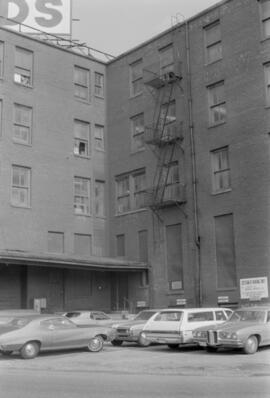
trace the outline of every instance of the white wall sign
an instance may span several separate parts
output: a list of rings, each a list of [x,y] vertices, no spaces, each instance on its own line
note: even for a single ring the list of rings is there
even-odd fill
[[[137,306],[138,308],[142,307],[146,307],[146,302],[144,301],[137,301]]]
[[[180,298],[182,299],[176,299],[176,305],[186,305],[186,299],[184,298]]]
[[[218,296],[218,303],[228,303],[229,301],[229,297],[227,296]]]
[[[37,33],[32,28],[40,30],[47,33],[63,35],[71,35],[71,0],[0,0],[0,15],[2,16],[16,21],[16,23],[11,21],[1,20],[1,24],[10,28],[26,33]],[[19,25],[24,24],[30,26],[31,28]]]
[[[258,278],[257,278],[240,279],[240,293],[241,299],[258,300],[262,298],[267,298],[269,297],[268,292],[268,278],[266,277],[260,277]]]

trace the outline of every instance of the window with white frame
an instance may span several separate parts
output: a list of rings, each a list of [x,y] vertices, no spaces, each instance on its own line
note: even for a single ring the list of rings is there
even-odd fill
[[[103,98],[104,96],[104,75],[98,72],[95,72],[95,96],[97,96]]]
[[[131,125],[131,131],[132,135],[131,140],[131,148],[132,152],[135,152],[140,150],[144,148],[144,114],[142,113],[135,116],[130,119]]]
[[[64,253],[64,233],[60,232],[55,232],[49,231],[48,234],[48,252],[55,253]]]
[[[167,140],[171,138],[173,138],[177,136],[176,129],[176,104],[175,100],[174,100],[166,104],[163,104],[161,108],[161,112],[159,122],[160,120],[160,124],[159,128],[162,133],[162,139]]]
[[[15,49],[15,56],[14,77],[14,82],[15,82],[24,86],[26,86],[31,87],[33,83],[33,52],[23,48],[17,47]]]
[[[170,44],[165,47],[160,49],[159,51],[160,65],[160,74],[163,75],[166,73],[173,71],[174,71],[174,51],[173,46],[174,45]]]
[[[222,148],[218,149],[211,152],[212,172],[212,178],[213,192],[218,193],[230,190],[231,186],[230,179],[229,154],[229,150],[227,146]]]
[[[74,94],[77,99],[80,99],[84,101],[89,101],[90,91],[90,71],[87,69],[78,66],[74,66]]]
[[[88,234],[81,234],[75,233],[74,236],[74,254],[81,256],[91,256],[92,254],[92,236]]]
[[[264,65],[265,78],[266,90],[266,102],[267,106],[270,106],[270,62]]]
[[[262,25],[263,37],[265,38],[270,37],[270,0],[260,0],[261,14],[262,21]]]
[[[90,199],[90,179],[81,177],[75,177],[74,180],[74,211],[76,215],[79,215],[88,216],[91,214]]]
[[[32,109],[33,108],[18,104],[14,104],[14,118],[13,137],[13,141],[20,144],[24,144],[29,145],[31,144],[32,126]]]
[[[210,125],[214,125],[219,124],[225,122],[226,118],[226,109],[225,92],[224,81],[222,81],[209,86],[208,85],[208,90],[209,112],[209,121]]]
[[[206,52],[206,63],[208,64],[216,61],[222,58],[222,49],[221,34],[220,23],[219,21],[215,21],[209,25],[205,26],[204,29],[205,46]]]
[[[105,217],[105,182],[96,180],[95,183],[95,213],[96,217]]]
[[[180,181],[179,166],[178,162],[173,162],[168,165],[168,169],[164,170],[165,173],[168,173],[164,191],[164,200],[174,200],[174,199],[179,197],[179,183]]]
[[[3,75],[4,71],[4,42],[0,41],[0,79]]]
[[[132,97],[141,94],[143,90],[143,63],[142,59],[140,59],[130,65],[130,94]]]
[[[80,156],[84,157],[88,157],[90,154],[90,123],[79,120],[74,120],[74,154]]]
[[[104,138],[104,127],[103,125],[95,124],[94,133],[95,145],[95,149],[99,150],[104,151],[105,147]]]
[[[16,165],[12,165],[12,177],[11,200],[11,205],[18,207],[26,207],[24,208],[30,207],[31,175],[31,168]]]
[[[137,210],[145,207],[145,201],[146,179],[145,170],[141,169],[128,174],[123,175],[116,178],[116,191],[117,209],[117,213],[119,214],[134,210]]]

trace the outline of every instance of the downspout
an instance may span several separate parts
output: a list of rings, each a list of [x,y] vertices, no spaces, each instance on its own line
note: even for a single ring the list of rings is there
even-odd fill
[[[201,306],[202,304],[201,274],[201,259],[200,240],[199,231],[198,212],[197,183],[196,164],[195,141],[194,136],[193,115],[192,92],[191,81],[190,58],[190,47],[189,28],[188,21],[185,21],[185,44],[186,56],[187,78],[188,102],[189,124],[189,128],[191,151],[191,158],[192,180],[193,205],[194,215],[194,240],[196,248],[196,265],[195,278],[196,300],[196,305]]]

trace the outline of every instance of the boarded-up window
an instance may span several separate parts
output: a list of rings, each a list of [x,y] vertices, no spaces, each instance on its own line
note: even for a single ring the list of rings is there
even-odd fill
[[[215,224],[216,246],[217,277],[217,284],[218,288],[230,288],[236,286],[236,275],[235,252],[234,243],[233,220],[233,214],[224,215],[215,217]]]
[[[147,230],[143,230],[138,232],[139,251],[139,261],[142,262],[147,262],[148,260],[148,241]]]
[[[64,234],[61,232],[48,232],[48,251],[54,253],[63,253],[64,251]]]
[[[174,290],[183,288],[183,264],[182,241],[182,227],[180,223],[175,225],[170,225],[166,227],[167,258],[168,280],[170,289]]]
[[[85,234],[74,234],[74,253],[77,255],[84,256],[88,256],[92,255],[92,239],[91,235]]]

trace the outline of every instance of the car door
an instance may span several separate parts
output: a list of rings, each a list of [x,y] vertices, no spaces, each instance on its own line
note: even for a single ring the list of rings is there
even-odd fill
[[[77,347],[81,346],[81,343],[77,326],[70,321],[71,320],[64,318],[55,318],[48,321],[48,332],[50,336],[51,346],[50,348],[55,349],[68,348]]]
[[[192,336],[192,332],[196,329],[203,326],[207,326],[211,325],[215,323],[214,311],[211,310],[201,311],[192,310],[187,312],[186,321],[183,325],[183,330],[182,330],[184,338],[184,342],[187,343],[192,342],[193,340]]]
[[[180,326],[182,318],[183,312],[181,311],[163,311],[159,313],[152,319],[147,323],[147,329],[151,331],[150,333],[154,335],[155,337],[159,338],[175,338],[173,337],[179,338],[180,332]]]
[[[259,345],[270,345],[270,310],[268,310],[266,315],[266,319],[264,323],[260,324],[261,330],[261,344]]]

